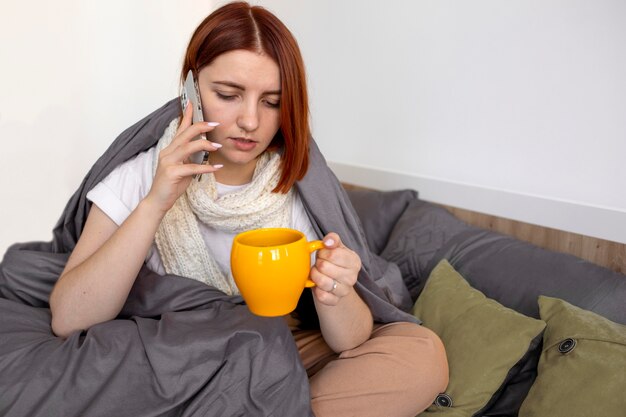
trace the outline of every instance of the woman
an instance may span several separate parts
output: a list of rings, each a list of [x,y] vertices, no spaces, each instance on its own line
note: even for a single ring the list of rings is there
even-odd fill
[[[156,146],[119,166],[87,195],[93,204],[81,235],[50,297],[53,330],[59,337],[117,317],[143,264],[160,274],[175,274],[198,280],[230,294],[238,293],[229,271],[229,251],[236,232],[261,227],[291,227],[303,231],[310,240],[318,238],[294,185],[307,173],[309,146],[308,102],[303,63],[296,41],[286,27],[268,11],[241,2],[222,6],[203,21],[190,39],[182,71],[183,78],[190,69],[197,79],[206,122],[192,123],[191,105],[171,123]],[[320,330],[302,330],[294,317],[287,317],[303,363],[310,377],[311,401],[315,415],[412,416],[426,408],[447,385],[447,365],[441,341],[430,331],[413,323],[374,324],[370,309],[354,288],[362,265],[358,255],[344,245],[336,232],[324,235],[325,248],[319,251],[309,276],[316,284],[312,291]],[[209,152],[209,164],[190,163],[190,157],[198,152]],[[210,140],[192,140],[202,134]]]

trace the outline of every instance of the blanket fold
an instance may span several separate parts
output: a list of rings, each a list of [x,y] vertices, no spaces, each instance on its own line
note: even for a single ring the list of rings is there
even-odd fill
[[[118,165],[155,144],[171,120],[179,115],[178,99],[174,99],[123,132],[93,166],[67,204],[53,231],[53,241],[16,244],[9,248],[0,265],[0,416],[193,416],[258,415],[268,416],[311,415],[307,378],[290,332],[282,318],[260,318],[250,313],[240,297],[232,297],[194,280],[175,276],[160,276],[143,267],[118,318],[75,333],[63,341],[51,333],[48,297],[81,233],[90,208],[85,194]],[[356,289],[368,305],[377,321],[416,321],[411,315],[403,311],[411,302],[397,268],[369,251],[359,220],[339,182],[328,168],[316,145],[312,141],[310,170],[297,187],[308,214],[320,233],[338,232],[345,244],[360,254],[363,264]]]

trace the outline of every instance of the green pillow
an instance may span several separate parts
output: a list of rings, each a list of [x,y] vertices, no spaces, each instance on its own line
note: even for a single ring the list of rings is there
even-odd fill
[[[540,317],[547,323],[544,339],[543,349],[538,366],[538,376],[533,385],[520,410],[519,417],[549,416],[588,417],[594,416],[615,417],[626,415],[626,326],[615,323],[595,313],[581,309],[559,299],[539,296]]]
[[[449,386],[423,414],[433,413],[445,416],[472,416],[486,407],[492,398],[511,377],[510,371],[518,364],[533,345],[537,345],[545,326],[543,321],[525,316],[496,302],[470,286],[467,281],[445,260],[441,260],[432,272],[414,306],[413,314],[423,321],[423,325],[434,331],[442,340],[446,349],[450,371]],[[451,402],[451,407],[447,406],[446,402]]]

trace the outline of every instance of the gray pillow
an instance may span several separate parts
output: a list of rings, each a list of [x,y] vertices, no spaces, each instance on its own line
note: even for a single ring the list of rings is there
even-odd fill
[[[626,324],[626,276],[601,267],[571,255],[549,251],[511,237],[482,229],[467,230],[455,236],[446,243],[433,258],[426,269],[428,272],[435,267],[439,259],[446,258],[469,282],[475,288],[504,305],[528,316],[539,318],[538,296],[542,295],[559,298],[622,324]]]
[[[442,258],[449,259],[454,268],[475,288],[504,305],[530,317],[539,318],[537,298],[540,294],[560,298],[619,323],[626,324],[626,277],[573,256],[546,250],[514,238],[465,224],[443,208],[421,200],[411,202],[398,221],[381,256],[398,264],[412,298],[416,299],[430,273]],[[516,415],[536,376],[536,365],[539,359],[540,349],[528,351],[528,357],[519,363],[520,370],[498,395],[491,407],[480,415],[498,417]]]
[[[429,263],[440,249],[454,236],[463,231],[470,230],[470,226],[454,217],[451,213],[441,207],[416,199],[410,203],[399,219],[392,231],[387,244],[381,254],[384,259],[396,263],[399,267],[406,285],[409,290],[412,300],[416,300],[433,268],[427,269]]]
[[[403,190],[385,191],[363,190],[347,189],[347,193],[362,224],[365,234],[366,239],[371,251],[378,255],[386,245],[392,230],[398,219],[406,209],[410,202],[416,200],[417,196],[417,192],[413,190]]]
[[[540,294],[560,298],[620,323],[626,323],[626,277],[573,256],[546,250],[514,238],[483,229],[473,228],[455,235],[436,253],[426,269],[428,272],[435,267],[439,259],[447,258],[457,271],[462,274],[473,287],[506,306],[531,317],[540,318],[537,299]],[[521,405],[537,375],[536,364],[539,360],[540,348],[530,351],[525,363],[519,364],[522,368],[503,389],[499,396],[482,416],[516,416]]]

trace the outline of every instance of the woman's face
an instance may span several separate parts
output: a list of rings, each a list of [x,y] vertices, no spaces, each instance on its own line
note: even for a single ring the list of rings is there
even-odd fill
[[[218,182],[234,185],[247,183],[251,180],[258,156],[268,147],[280,126],[280,93],[281,83],[278,65],[266,55],[244,50],[234,50],[218,56],[212,63],[201,70],[198,75],[198,83],[202,102],[205,121],[221,123],[209,134],[209,139],[222,145],[220,149],[210,154],[210,163],[225,165],[214,174]]]

